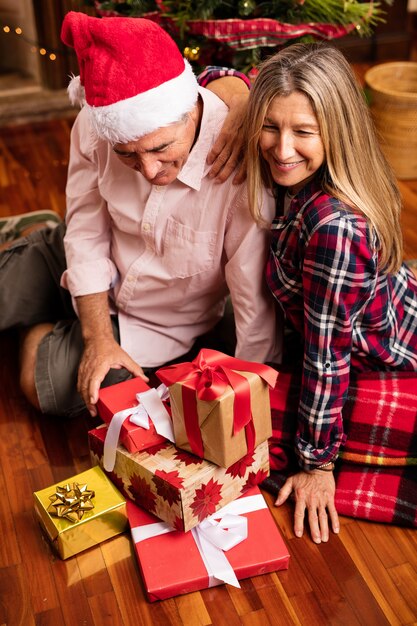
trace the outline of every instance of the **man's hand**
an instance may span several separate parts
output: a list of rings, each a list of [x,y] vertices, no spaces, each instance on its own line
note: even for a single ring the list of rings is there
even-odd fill
[[[78,382],[77,387],[91,415],[94,416],[97,414],[96,404],[98,400],[98,395],[101,384],[110,369],[119,369],[124,368],[131,372],[133,376],[142,377],[147,383],[148,379],[142,369],[120,346],[113,338],[102,338],[98,337],[85,342],[85,347],[81,360],[78,373]]]
[[[81,325],[84,344],[84,350],[79,366],[77,387],[92,417],[97,414],[96,405],[100,386],[110,369],[118,369],[125,368],[134,376],[142,377],[147,383],[148,379],[142,369],[120,346],[114,338],[113,333],[108,302],[108,292],[100,292],[99,293],[76,297],[76,303]]]
[[[300,472],[288,478],[280,491],[275,504],[278,506],[284,503],[293,491],[295,497],[294,534],[300,538],[303,534],[305,512],[307,511],[312,540],[316,543],[327,542],[329,538],[329,517],[333,532],[338,533],[340,529],[338,517],[334,502],[335,490],[335,483],[332,471],[315,470],[311,472]]]

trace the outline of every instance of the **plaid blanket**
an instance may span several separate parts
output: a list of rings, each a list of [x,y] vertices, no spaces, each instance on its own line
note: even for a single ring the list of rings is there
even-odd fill
[[[347,401],[343,410],[343,418],[347,441],[340,451],[335,470],[336,488],[335,504],[339,514],[368,520],[417,527],[417,373],[399,372],[373,372],[357,374],[351,382]],[[301,375],[281,370],[275,389],[271,390],[271,400],[273,435],[270,441],[271,476],[263,483],[263,488],[276,493],[289,474],[297,470],[297,463],[293,447],[297,416],[297,410]]]

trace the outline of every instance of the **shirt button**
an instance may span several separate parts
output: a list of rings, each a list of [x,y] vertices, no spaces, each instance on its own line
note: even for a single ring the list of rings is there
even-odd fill
[[[143,226],[143,230],[148,232],[149,231],[151,227],[149,223],[144,223]]]
[[[330,362],[326,362],[325,364],[325,368],[328,369],[331,367],[331,363]]]
[[[133,282],[135,279],[136,278],[132,275],[128,275],[127,277],[127,281],[129,282]]]

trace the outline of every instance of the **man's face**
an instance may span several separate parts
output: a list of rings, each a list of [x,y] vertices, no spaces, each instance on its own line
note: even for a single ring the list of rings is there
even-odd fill
[[[119,159],[126,165],[141,173],[151,184],[163,186],[170,184],[175,180],[186,161],[197,135],[198,121],[198,107],[190,113],[181,121],[148,134],[137,140],[126,144],[116,144],[113,148]]]

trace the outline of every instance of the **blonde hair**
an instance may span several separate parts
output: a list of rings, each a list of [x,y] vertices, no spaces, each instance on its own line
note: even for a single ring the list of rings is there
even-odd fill
[[[339,199],[364,215],[377,235],[379,250],[379,266],[388,272],[397,272],[402,261],[402,237],[400,224],[401,200],[394,173],[382,153],[364,96],[346,59],[340,51],[325,44],[295,44],[282,50],[265,61],[261,66],[251,91],[245,129],[247,148],[247,165],[248,185],[253,217],[260,222],[260,202],[262,186],[266,186],[272,189],[274,184],[268,165],[261,155],[259,144],[262,127],[269,107],[274,97],[286,97],[298,91],[308,97],[317,118],[325,153],[325,161],[319,173],[323,191]]]

